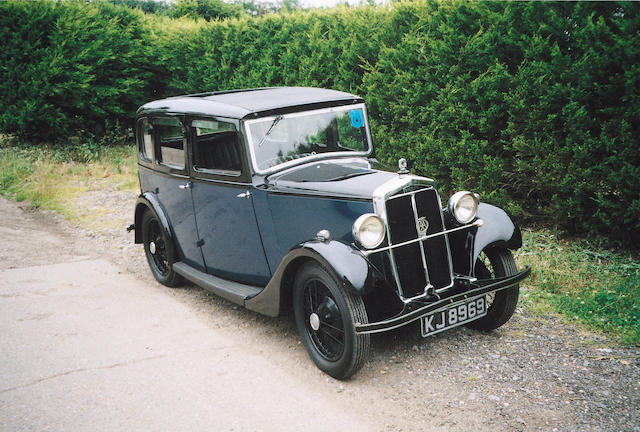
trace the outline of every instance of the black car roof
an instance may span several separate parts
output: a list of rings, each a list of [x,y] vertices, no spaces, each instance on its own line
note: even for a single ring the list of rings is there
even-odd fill
[[[364,101],[358,96],[340,91],[307,87],[272,87],[204,93],[174,97],[153,101],[143,105],[138,110],[138,115],[161,112],[170,113],[182,113],[208,115],[240,119],[249,116],[262,116],[304,108],[308,109],[325,106],[359,103]]]

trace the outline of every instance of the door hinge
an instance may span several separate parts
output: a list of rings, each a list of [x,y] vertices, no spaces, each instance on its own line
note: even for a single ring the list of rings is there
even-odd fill
[[[204,243],[204,239],[200,239],[196,241],[196,246],[199,247],[203,246],[205,242]]]

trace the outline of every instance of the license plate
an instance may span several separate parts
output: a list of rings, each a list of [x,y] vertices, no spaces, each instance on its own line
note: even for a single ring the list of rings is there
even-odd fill
[[[453,305],[446,309],[432,313],[421,318],[421,331],[423,338],[457,326],[470,322],[487,314],[486,300],[484,295]]]

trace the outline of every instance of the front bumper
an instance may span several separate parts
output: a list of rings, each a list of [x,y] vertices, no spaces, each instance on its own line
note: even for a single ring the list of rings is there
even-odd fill
[[[514,275],[501,278],[470,281],[467,279],[456,279],[456,284],[458,289],[451,290],[455,293],[442,299],[436,299],[432,301],[420,300],[412,301],[405,304],[402,311],[394,317],[377,322],[364,324],[360,323],[355,323],[355,332],[358,334],[366,334],[377,333],[391,330],[408,324],[415,321],[428,314],[449,308],[453,304],[480,295],[498,291],[508,288],[524,280],[531,273],[531,267],[527,266],[524,270]]]

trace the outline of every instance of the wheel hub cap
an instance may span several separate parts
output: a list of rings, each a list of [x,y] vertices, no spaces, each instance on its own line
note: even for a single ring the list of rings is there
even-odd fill
[[[314,331],[317,331],[319,329],[320,325],[320,321],[319,317],[316,313],[312,313],[310,316],[309,320],[311,327]]]
[[[149,250],[151,254],[155,254],[156,252],[156,247],[155,242],[150,242],[149,246]]]

